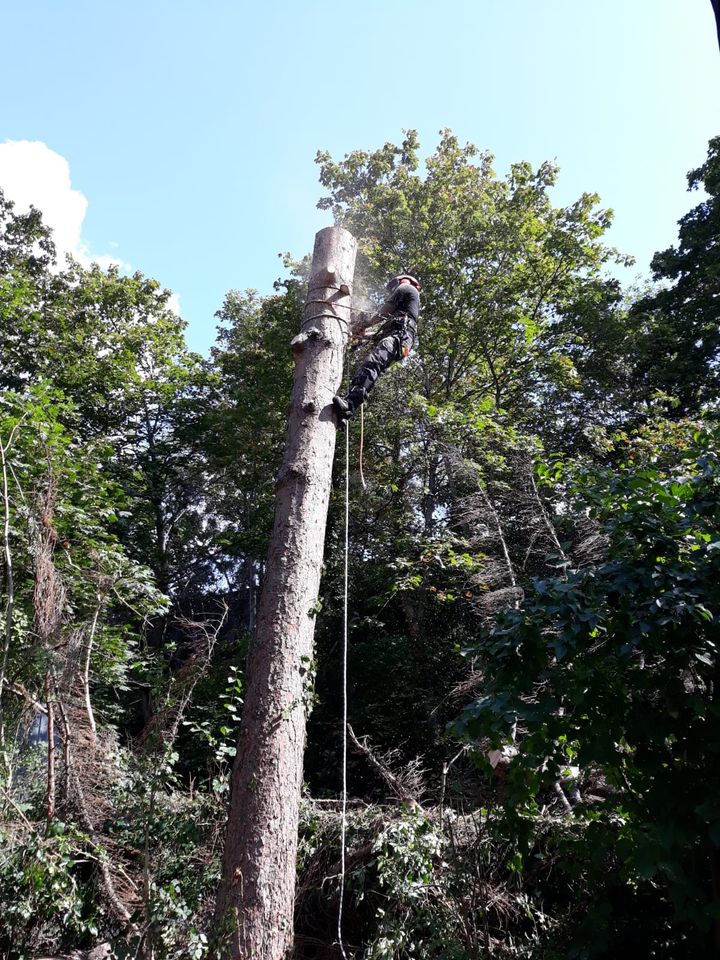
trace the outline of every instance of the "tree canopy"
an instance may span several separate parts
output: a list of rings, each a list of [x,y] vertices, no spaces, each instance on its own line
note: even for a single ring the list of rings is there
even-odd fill
[[[500,177],[491,155],[445,132],[429,157],[410,130],[401,142],[336,158],[318,153],[322,208],[359,239],[355,305],[378,307],[388,277],[408,270],[423,282],[419,343],[413,355],[382,378],[365,410],[362,486],[358,430],[351,428],[349,717],[356,745],[350,754],[345,938],[348,956],[377,960],[642,956],[673,959],[715,955],[720,934],[717,675],[720,488],[718,445],[720,139],[688,180],[703,199],[680,221],[677,245],[655,254],[645,290],[625,289],[613,270],[631,259],[606,243],[612,215],[590,189],[565,207],[553,201],[559,168],[520,162]],[[101,943],[116,957],[208,957],[237,723],[242,713],[248,643],[263,582],[292,376],[290,342],[301,324],[309,260],[287,261],[291,274],[268,296],[230,289],[218,308],[218,336],[208,359],[189,351],[168,290],[142,274],[57,262],[50,232],[36,209],[22,215],[0,193],[0,474],[2,481],[3,654],[0,673],[1,949],[6,958],[83,955]],[[344,479],[338,462],[330,506],[313,659],[301,665],[309,721],[295,919],[295,958],[337,957]]]

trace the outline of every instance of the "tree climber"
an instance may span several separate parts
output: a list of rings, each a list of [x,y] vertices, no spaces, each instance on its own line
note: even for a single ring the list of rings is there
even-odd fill
[[[373,340],[374,347],[352,379],[346,398],[336,395],[332,401],[340,422],[348,420],[365,401],[381,373],[400,359],[408,356],[416,339],[421,285],[415,278],[407,274],[401,274],[390,280],[386,288],[390,295],[386,301],[374,315],[368,318],[366,314],[359,314],[352,326],[353,336]],[[377,332],[369,337],[363,333],[366,329],[384,321]]]

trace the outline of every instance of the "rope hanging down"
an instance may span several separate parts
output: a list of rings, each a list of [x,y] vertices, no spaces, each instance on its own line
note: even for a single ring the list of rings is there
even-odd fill
[[[348,960],[344,945],[342,932],[346,865],[347,799],[347,744],[348,710],[347,680],[348,672],[348,632],[349,558],[349,516],[350,424],[345,422],[345,503],[344,526],[344,586],[343,611],[342,674],[342,777],[339,896],[337,926],[338,944],[343,960]],[[362,404],[360,410],[360,436],[359,471],[363,489],[367,489],[363,472],[364,421]],[[348,351],[347,358],[346,376],[349,380],[350,368],[350,359]],[[346,332],[349,340],[350,331],[348,326]],[[342,323],[341,318],[335,317]]]
[[[344,532],[345,547],[344,560],[344,603],[343,626],[342,667],[342,780],[340,877],[337,933],[339,946],[343,960],[347,960],[343,942],[342,928],[344,892],[345,881],[347,792],[347,674],[348,648],[348,572],[349,550],[349,469],[350,461],[349,424],[345,425],[345,509]]]
[[[363,469],[364,439],[364,404],[360,406],[360,431],[359,454],[359,474],[363,490],[367,490],[367,485],[365,481]]]

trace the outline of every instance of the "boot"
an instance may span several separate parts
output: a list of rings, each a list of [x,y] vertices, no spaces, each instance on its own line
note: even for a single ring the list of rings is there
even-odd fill
[[[340,421],[346,421],[352,418],[357,409],[366,399],[366,391],[361,387],[353,386],[345,399],[337,395],[333,399],[333,406],[337,414]]]
[[[343,398],[338,395],[335,395],[332,402],[339,421],[343,423],[351,418],[353,413],[348,402]]]

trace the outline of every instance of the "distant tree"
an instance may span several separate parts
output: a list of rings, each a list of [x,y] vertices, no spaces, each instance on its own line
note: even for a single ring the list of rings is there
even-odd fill
[[[657,290],[639,300],[632,308],[629,320],[633,330],[635,361],[632,377],[638,396],[649,397],[655,390],[669,393],[679,401],[676,413],[681,416],[716,404],[720,382],[720,231],[720,136],[710,141],[707,162],[688,174],[689,190],[703,188],[709,195],[680,220],[678,244],[656,254],[651,263],[654,278],[661,282]]]
[[[355,715],[380,742],[395,743],[400,731],[408,753],[442,749],[443,714],[438,707],[468,668],[458,652],[478,618],[516,601],[530,575],[543,567],[549,536],[531,481],[539,434],[555,447],[587,447],[590,427],[618,419],[624,404],[626,356],[619,287],[603,271],[618,255],[602,241],[611,216],[589,192],[568,206],[556,208],[549,197],[558,172],[552,164],[515,164],[506,177],[495,176],[490,156],[446,133],[422,169],[417,136],[410,131],[401,145],[388,144],[375,151],[354,151],[338,163],[320,153],[321,181],[329,193],[320,203],[361,239],[356,298],[378,303],[388,276],[405,269],[417,273],[423,285],[419,345],[409,360],[382,379],[365,411],[364,461],[367,490],[352,471],[352,605],[358,631],[351,649]],[[312,718],[310,769],[327,777],[327,749],[336,728],[331,676],[335,667],[341,536],[331,511],[323,610],[319,618],[319,704]]]
[[[366,283],[371,294],[381,289],[388,276],[403,269],[417,272],[424,286],[419,352],[422,364],[412,386],[431,403],[485,403],[528,419],[534,411],[545,409],[547,402],[569,404],[571,396],[581,405],[586,383],[574,363],[574,356],[598,377],[601,363],[612,364],[617,355],[601,321],[592,329],[586,318],[593,304],[598,316],[619,298],[618,285],[602,276],[604,266],[620,257],[601,240],[612,220],[612,212],[598,207],[598,195],[586,192],[568,207],[555,208],[548,195],[558,178],[558,167],[546,162],[535,171],[528,163],[514,163],[507,177],[498,178],[492,168],[493,157],[470,144],[463,146],[446,130],[435,153],[425,161],[426,174],[420,174],[419,142],[411,130],[400,147],[389,143],[375,152],[354,151],[338,163],[325,153],[318,154],[321,182],[329,193],[318,205],[362,238],[361,253]],[[578,330],[574,317],[583,312],[587,322]],[[598,415],[587,402],[583,414]]]
[[[274,479],[281,463],[288,405],[292,387],[292,354],[287,346],[301,324],[303,288],[297,281],[290,281],[273,296],[262,298],[254,292],[229,291],[217,316],[220,322],[216,344],[212,349],[213,391],[200,425],[202,449],[214,481],[207,491],[210,516],[206,520],[217,523],[209,546],[215,560],[217,574],[230,589],[241,589],[252,603],[257,580],[261,579],[272,522],[274,498]]]
[[[114,452],[104,467],[130,496],[120,530],[134,558],[151,566],[162,589],[177,596],[202,589],[215,575],[206,562],[206,530],[198,511],[209,485],[201,448],[200,420],[205,412],[210,381],[209,369],[199,356],[188,351],[184,339],[185,323],[169,307],[170,292],[139,272],[130,277],[121,275],[115,266],[103,271],[96,265],[86,269],[71,261],[64,270],[58,270],[50,236],[36,209],[20,216],[11,203],[0,196],[0,387],[22,392],[28,383],[46,382],[72,403],[72,428],[80,439],[108,443]]]
[[[557,779],[575,765],[601,793],[576,809],[577,821],[586,828],[576,854],[568,850],[567,869],[580,856],[596,874],[597,894],[591,913],[603,937],[608,936],[607,905],[599,895],[611,853],[628,896],[645,896],[655,888],[658,908],[667,897],[676,911],[667,935],[679,950],[686,941],[702,956],[720,944],[718,888],[720,827],[717,702],[720,606],[717,586],[720,575],[720,469],[717,424],[660,421],[616,442],[614,466],[552,463],[537,468],[542,483],[558,491],[566,524],[574,515],[579,529],[586,527],[561,575],[536,577],[518,610],[507,610],[470,650],[483,681],[476,699],[465,710],[456,729],[472,743],[484,742],[498,749],[512,743],[519,752],[507,769],[505,814],[521,855],[531,856],[534,819]]]

